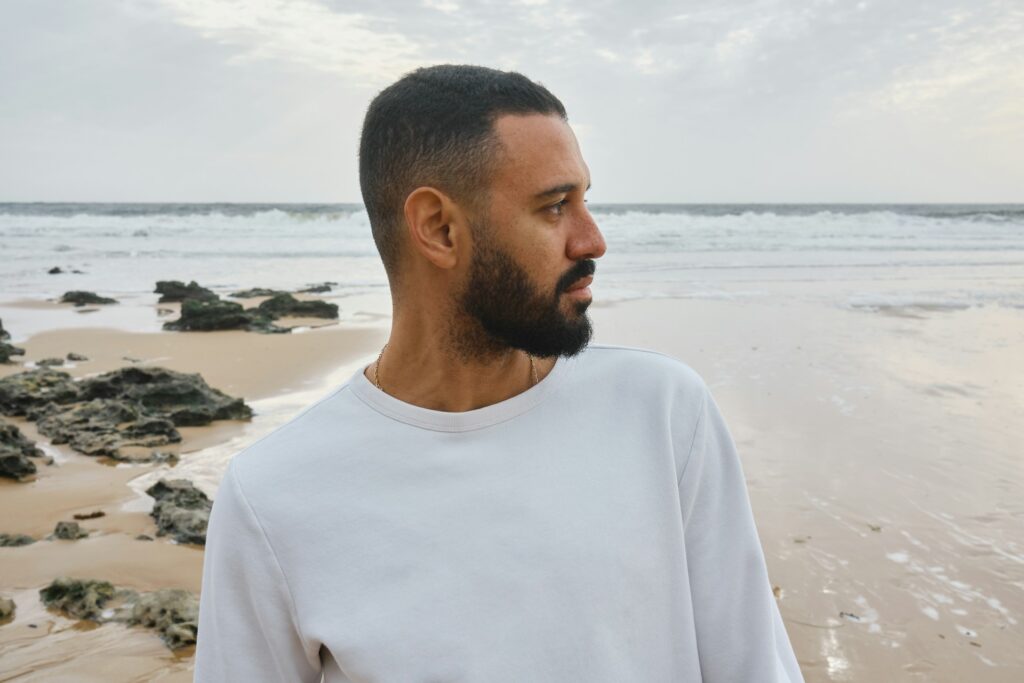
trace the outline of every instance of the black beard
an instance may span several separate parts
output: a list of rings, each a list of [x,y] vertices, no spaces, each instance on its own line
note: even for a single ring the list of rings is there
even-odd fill
[[[480,224],[474,232],[474,241],[468,283],[457,300],[463,314],[476,324],[477,329],[462,329],[456,344],[462,357],[481,357],[499,354],[511,348],[521,350],[536,357],[575,356],[586,347],[592,337],[592,325],[586,313],[590,300],[572,302],[575,314],[571,319],[563,313],[560,306],[562,294],[582,278],[595,273],[595,262],[590,259],[579,260],[561,277],[550,295],[538,290],[531,282],[527,273],[510,254],[495,246],[487,234],[488,226]]]

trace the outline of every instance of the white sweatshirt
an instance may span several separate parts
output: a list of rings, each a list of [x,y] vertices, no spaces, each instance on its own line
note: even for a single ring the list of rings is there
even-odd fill
[[[430,410],[400,401],[375,387],[359,369],[348,382],[236,456],[226,471],[211,512],[204,563],[195,669],[197,683],[281,681],[343,683],[639,683],[722,682],[795,683],[803,680],[771,590],[737,454],[722,417],[703,380],[688,365],[656,352],[594,344],[575,358],[559,358],[552,371],[531,389],[496,404],[459,414]]]

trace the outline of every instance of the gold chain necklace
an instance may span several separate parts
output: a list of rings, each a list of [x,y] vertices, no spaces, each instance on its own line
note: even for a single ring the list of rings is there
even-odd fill
[[[384,344],[374,365],[373,376],[373,381],[375,385],[379,390],[383,391],[378,378],[378,373],[382,357],[384,352],[388,346],[388,342]],[[528,354],[530,364],[533,383],[531,387],[536,385],[538,382],[538,375],[533,355]]]

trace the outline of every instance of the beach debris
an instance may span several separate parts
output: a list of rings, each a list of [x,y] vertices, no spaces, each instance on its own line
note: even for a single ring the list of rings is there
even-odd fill
[[[797,544],[803,544],[812,539],[812,537],[808,535],[804,536],[800,536],[793,538],[793,542]]]
[[[252,416],[252,409],[240,398],[234,398],[208,385],[199,373],[183,373],[159,367],[123,367],[97,376],[84,379],[80,382],[82,400],[104,398],[138,402],[150,415],[169,418],[176,426],[199,426],[206,425],[215,420],[249,420]]]
[[[121,360],[125,360],[132,363],[137,363],[142,362],[142,359],[137,358],[128,356],[122,356]]]
[[[100,296],[92,292],[86,291],[69,291],[64,293],[58,302],[63,303],[72,303],[74,306],[79,307],[90,304],[115,304],[120,303],[114,299]]]
[[[157,303],[182,302],[189,300],[214,301],[219,299],[218,295],[211,290],[201,286],[196,281],[190,281],[187,285],[180,281],[157,281],[155,293],[162,294]]]
[[[868,526],[871,531],[876,532],[881,532],[882,530],[882,526],[880,525],[870,524],[869,522]]]
[[[203,492],[186,479],[161,479],[145,492],[156,500],[151,513],[158,526],[157,536],[170,535],[180,543],[192,543],[205,545],[206,533],[212,502]]]
[[[861,617],[856,614],[844,611],[839,611],[839,617],[846,619],[850,621],[859,622],[861,621]]]
[[[338,305],[319,300],[299,300],[286,292],[275,296],[260,303],[256,310],[273,319],[285,316],[293,316],[327,318],[338,318]]]
[[[137,534],[134,538],[141,541],[155,541],[154,537],[147,534]]]
[[[782,591],[781,587],[776,585],[772,587],[773,596],[777,599],[781,599],[782,595]]]
[[[0,595],[0,621],[5,621],[13,617],[16,610],[16,605],[12,599]]]
[[[270,297],[287,293],[285,290],[277,290],[257,287],[246,290],[241,290],[228,295],[233,298],[245,298]]]
[[[30,536],[23,534],[14,534],[0,533],[0,547],[18,547],[32,544],[37,540]]]
[[[117,622],[151,628],[157,631],[165,644],[172,650],[195,643],[198,626],[198,599],[189,592],[182,589],[165,588],[149,592],[141,592],[126,588],[117,588],[107,581],[59,577],[40,591],[40,598],[48,608],[61,612],[70,617],[100,623]]]
[[[0,476],[11,478],[21,481],[37,472],[35,463],[28,458],[32,457],[44,457],[44,453],[35,446],[35,442],[27,439],[16,425],[11,424],[0,418]]]
[[[35,361],[36,366],[41,367],[63,366],[65,361],[61,358],[57,357],[49,357],[51,358],[46,358]]]
[[[73,514],[73,518],[77,520],[84,520],[93,519],[105,516],[105,512],[101,510],[96,510],[91,512],[85,513],[77,513]]]
[[[62,404],[80,400],[80,392],[73,378],[67,372],[45,368],[38,368],[0,378],[0,413],[12,416],[25,416],[28,410],[51,402]]]
[[[68,405],[47,404],[30,412],[29,417],[34,420],[40,433],[50,438],[53,444],[68,444],[77,451],[90,456],[106,455],[117,458],[120,453],[119,449],[129,446],[151,447],[180,442],[182,437],[168,417],[150,415],[138,401],[112,399],[94,399],[90,401]]]
[[[61,274],[64,272],[59,266],[55,266],[48,270],[48,274]]]
[[[52,536],[54,538],[64,540],[76,540],[88,536],[88,531],[80,527],[77,521],[59,521],[56,526]]]
[[[87,361],[90,359],[84,355],[73,352],[69,352],[66,356],[66,360],[71,361]]]

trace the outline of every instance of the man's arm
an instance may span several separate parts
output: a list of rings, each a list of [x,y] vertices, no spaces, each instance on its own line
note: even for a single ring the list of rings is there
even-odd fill
[[[275,554],[256,515],[246,499],[237,479],[233,461],[227,468],[212,508],[208,528],[201,590],[194,678],[195,683],[215,683],[276,681],[317,682],[321,679],[317,647],[303,640],[299,632],[290,590]]]
[[[732,439],[716,403],[706,388],[704,400],[679,484],[684,537],[702,678],[705,683],[735,683],[755,681],[767,683],[802,683],[803,679],[772,593],[739,459]]]

